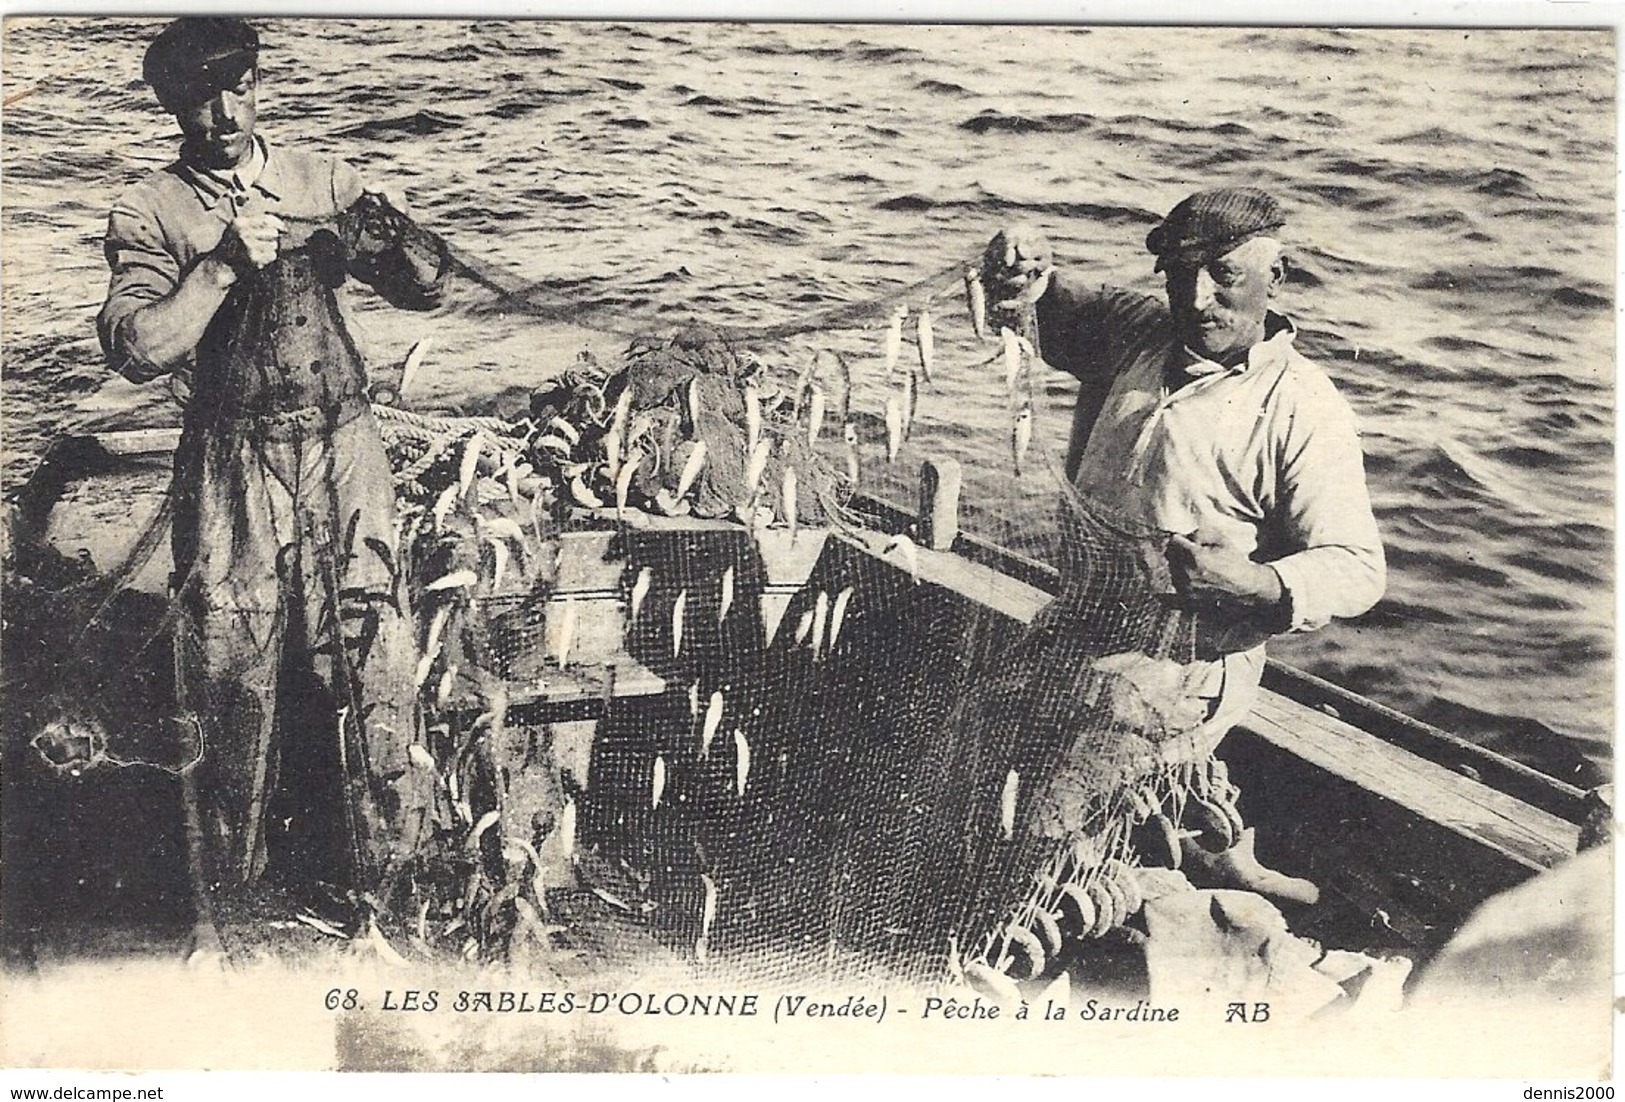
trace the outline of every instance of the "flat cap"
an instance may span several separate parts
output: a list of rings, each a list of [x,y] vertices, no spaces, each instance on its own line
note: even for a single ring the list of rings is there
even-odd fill
[[[151,85],[163,109],[174,112],[193,107],[222,89],[233,86],[256,61],[260,47],[258,34],[252,26],[239,19],[228,17],[183,17],[170,23],[150,44],[144,58],[143,77]]]
[[[1183,200],[1172,209],[1160,225],[1151,230],[1146,239],[1147,250],[1157,256],[1156,271],[1161,271],[1176,259],[1199,263],[1222,255],[1251,238],[1272,232],[1285,224],[1285,213],[1272,195],[1260,189],[1248,187],[1225,187],[1197,192]]]

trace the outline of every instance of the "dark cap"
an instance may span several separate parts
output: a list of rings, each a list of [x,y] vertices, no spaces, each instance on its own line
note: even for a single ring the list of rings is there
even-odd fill
[[[222,89],[232,87],[256,62],[260,46],[258,34],[252,26],[239,19],[227,17],[183,17],[172,22],[157,36],[146,51],[142,75],[151,86],[164,109],[172,113],[193,107]]]
[[[1146,238],[1146,249],[1157,256],[1156,271],[1161,271],[1176,258],[1198,263],[1223,255],[1251,238],[1271,232],[1285,225],[1285,216],[1278,202],[1264,190],[1247,187],[1230,187],[1197,192],[1180,202]]]

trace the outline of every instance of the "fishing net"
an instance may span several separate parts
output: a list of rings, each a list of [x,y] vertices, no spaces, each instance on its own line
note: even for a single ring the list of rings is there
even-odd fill
[[[1235,790],[1209,753],[1214,737],[1204,679],[1229,645],[1213,616],[1171,600],[1163,534],[1074,493],[1036,425],[1042,367],[1031,317],[996,315],[987,335],[974,263],[958,262],[885,298],[761,328],[690,327],[627,337],[619,357],[563,362],[520,419],[411,412],[409,387],[392,384],[375,413],[394,474],[401,605],[412,617],[418,725],[408,754],[433,785],[431,822],[415,855],[371,898],[376,934],[421,955],[536,957],[553,947],[562,893],[584,890],[691,961],[782,981],[877,979],[935,982],[954,975],[998,995],[1061,972],[1084,977],[1107,946],[1131,942],[1142,865],[1177,866],[1183,832],[1235,839]],[[933,526],[893,503],[915,493],[916,415],[938,398],[947,364],[1007,393],[1009,468],[969,471],[967,484],[1058,502],[1054,535],[1037,540],[1010,518],[932,550]],[[448,264],[508,313],[548,321],[575,315],[564,305],[452,249]],[[343,236],[398,247],[407,225],[387,210]],[[989,544],[1049,545],[1054,568],[988,548]],[[998,505],[967,500],[967,514],[998,518]]]

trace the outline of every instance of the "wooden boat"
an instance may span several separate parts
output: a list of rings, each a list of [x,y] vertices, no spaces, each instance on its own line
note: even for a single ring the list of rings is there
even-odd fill
[[[920,824],[904,809],[886,806],[868,777],[927,793],[953,782],[930,757],[929,746],[955,702],[931,683],[930,671],[951,668],[971,631],[995,646],[1014,637],[1046,601],[1057,580],[1054,569],[957,529],[953,464],[929,464],[919,513],[869,500],[877,532],[812,532],[771,552],[733,523],[639,516],[633,525],[617,525],[611,510],[568,538],[576,548],[550,602],[572,601],[585,624],[571,676],[550,678],[545,688],[516,671],[513,702],[528,719],[554,728],[554,752],[603,808],[646,807],[652,747],[627,737],[636,719],[672,705],[691,671],[666,638],[627,617],[626,582],[645,562],[681,562],[684,586],[713,586],[725,564],[754,563],[739,573],[740,597],[762,608],[730,675],[802,697],[778,702],[797,711],[822,766],[781,777],[778,790],[843,818],[842,837],[821,853],[817,829],[798,837],[806,869],[770,893],[788,908],[831,888],[837,870],[843,890],[895,916],[886,929],[906,928],[931,902],[931,861],[901,872],[880,858]],[[1319,883],[1323,902],[1294,918],[1297,932],[1334,944],[1428,960],[1483,900],[1573,856],[1592,798],[1574,787],[1292,668],[1273,662],[1253,715],[1229,735],[1223,747],[1266,862]],[[175,431],[148,430],[69,438],[55,445],[14,499],[13,546],[44,546],[104,569],[124,560],[130,542],[162,500]],[[105,778],[92,809],[83,785],[72,799],[7,800],[8,927],[40,930],[85,901],[73,871],[132,862],[122,884],[163,877],[146,852],[173,863],[181,841],[173,823],[139,844],[99,836],[98,820],[110,809],[140,805],[174,778],[148,775]],[[870,605],[816,673],[786,675],[792,625],[818,598],[858,585]],[[582,830],[599,840],[619,836],[626,852],[649,851],[648,814],[599,815]],[[881,933],[836,916],[817,925],[820,944],[862,953]],[[165,921],[185,906],[175,890],[159,886],[126,927]],[[161,598],[168,574],[166,547],[127,583],[135,591]],[[912,567],[886,551],[886,535],[912,525],[919,554]],[[96,851],[82,860],[39,857],[39,833]],[[747,827],[788,829],[771,807],[758,807]],[[669,613],[674,592],[657,588],[646,609]],[[681,873],[666,864],[668,897],[682,898]],[[35,867],[65,859],[67,871]]]

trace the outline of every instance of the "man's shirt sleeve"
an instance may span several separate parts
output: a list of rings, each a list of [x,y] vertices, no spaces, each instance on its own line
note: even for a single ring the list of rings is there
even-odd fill
[[[1354,416],[1344,399],[1323,378],[1304,393],[1289,412],[1278,454],[1277,510],[1284,539],[1291,552],[1269,562],[1280,577],[1289,602],[1289,631],[1308,631],[1322,626],[1332,619],[1356,616],[1374,606],[1384,592],[1386,579],[1384,553],[1368,495],[1359,436]]]
[[[130,317],[138,310],[171,294],[180,283],[179,261],[166,247],[156,216],[128,196],[117,203],[110,214],[104,249],[110,272],[108,295],[96,321],[101,344],[112,368],[133,381],[147,381],[168,373],[175,365],[156,365],[143,358],[130,342]]]

